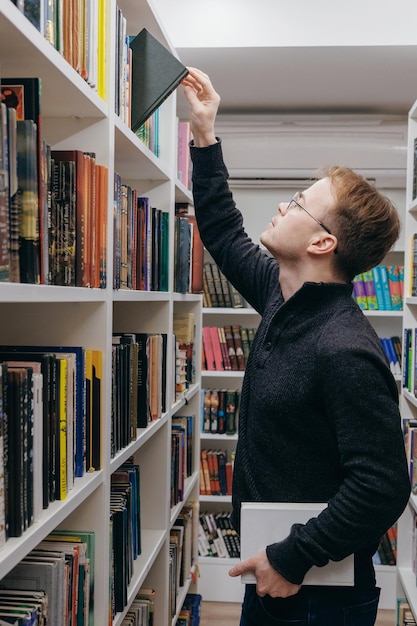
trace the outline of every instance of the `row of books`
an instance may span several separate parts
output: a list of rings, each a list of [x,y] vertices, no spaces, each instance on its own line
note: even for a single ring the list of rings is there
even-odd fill
[[[227,451],[224,449],[203,449],[200,452],[200,495],[231,495],[232,491],[233,466],[234,462],[234,452],[231,453],[229,458]]]
[[[388,360],[390,365],[391,372],[397,376],[401,375],[402,347],[401,338],[398,336],[394,336],[390,337],[380,337],[381,344]]]
[[[240,544],[239,537],[232,525],[230,520],[231,512],[225,512],[213,513],[207,512],[201,512],[199,519],[199,533],[198,546],[199,556],[203,557],[206,556],[224,558],[240,558]]]
[[[245,308],[247,305],[243,297],[226,278],[215,262],[205,261],[203,269],[203,306],[208,307]]]
[[[113,274],[113,289],[128,289],[150,291],[168,291],[168,256],[169,234],[169,214],[157,208],[152,206],[148,197],[138,197],[137,191],[130,186],[122,183],[121,176],[115,172],[114,179],[114,228],[113,257],[114,261]]]
[[[49,0],[45,3],[41,0],[33,0],[29,2],[22,0],[11,0],[46,39],[67,61],[98,93],[104,99],[106,94],[106,56],[105,52],[106,42],[106,2],[102,0],[86,0],[81,3],[77,0],[68,0],[64,4],[57,0]]]
[[[181,293],[201,293],[203,290],[203,262],[204,248],[202,243],[197,225],[196,219],[189,204],[187,203],[176,203],[175,208],[174,251],[174,291]]]
[[[184,588],[186,582],[190,579],[193,566],[194,566],[193,545],[194,527],[197,522],[198,508],[198,503],[194,501],[188,503],[183,507],[170,531],[169,587],[169,604],[171,617],[174,617],[177,612],[177,604],[180,590]],[[188,617],[192,614],[199,617],[199,603],[196,598],[187,596],[181,610],[189,611]]]
[[[396,626],[417,626],[417,622],[414,617],[413,613],[409,604],[406,598],[397,598],[396,617]]]
[[[373,558],[374,565],[388,565],[392,566],[396,565],[397,559],[397,538],[398,534],[397,529],[397,525],[395,524],[381,537],[377,551]]]
[[[173,416],[171,427],[171,461],[170,484],[170,506],[172,507],[184,499],[184,493],[185,479],[191,476],[193,472],[193,440],[195,415],[188,415],[186,416]]]
[[[169,604],[171,617],[175,616],[177,612],[177,605],[179,593],[191,576],[191,571],[194,564],[192,540],[193,540],[193,529],[197,514],[197,503],[193,502],[186,504],[179,514],[174,525],[170,528],[169,581]]]
[[[370,270],[356,276],[353,281],[353,295],[359,307],[365,310],[402,310],[403,306],[404,286],[404,266],[400,265],[378,265]]]
[[[130,605],[128,610],[120,626],[153,626],[156,600],[156,592],[153,588],[145,587],[141,587]]]
[[[173,327],[176,343],[176,362],[175,369],[176,377],[175,381],[176,389],[176,399],[178,400],[183,398],[186,390],[196,381],[195,342],[195,336],[196,330],[195,315],[193,311],[183,312],[175,311],[173,318]]]
[[[74,478],[82,476],[86,470],[100,469],[102,355],[100,351],[86,350],[81,347],[0,346],[0,436],[3,453],[1,463],[0,479],[2,483],[0,510],[4,512],[0,524],[0,545],[9,537],[19,536],[40,517],[42,508],[47,508],[51,501],[65,499],[74,482]]]
[[[95,565],[95,536],[93,531],[77,531],[71,530],[55,530],[49,535],[17,565],[1,579],[0,590],[0,619],[9,624],[43,624],[54,624],[54,626],[66,626],[73,624],[84,626],[94,626],[94,587]],[[13,614],[22,617],[22,621],[8,621]],[[30,613],[29,621],[24,621],[23,613]]]
[[[0,168],[2,172],[0,194],[0,279],[4,281],[104,288],[106,284],[107,206],[108,168],[96,162],[95,153],[76,150],[51,150],[42,135],[41,96],[41,78],[9,78],[1,81],[2,101],[0,108]]]
[[[113,619],[117,612],[122,612],[127,604],[128,589],[133,573],[134,562],[141,553],[140,487],[140,467],[130,459],[111,475],[110,508],[111,556],[111,585],[112,613]]]
[[[166,375],[167,343],[168,335],[164,333],[115,333],[113,337],[112,354],[112,404],[111,453],[112,457],[137,437],[137,428],[146,428],[149,422],[160,418],[166,410],[167,394],[167,386]],[[169,400],[173,401],[174,393]]]
[[[201,417],[201,432],[204,433],[231,435],[236,434],[237,430],[237,419],[240,394],[240,390],[236,389],[201,389],[202,400]]]
[[[256,329],[244,327],[240,325],[228,325],[220,327],[203,327],[202,332],[202,369],[210,371],[221,371],[225,370],[244,371],[255,335]]]

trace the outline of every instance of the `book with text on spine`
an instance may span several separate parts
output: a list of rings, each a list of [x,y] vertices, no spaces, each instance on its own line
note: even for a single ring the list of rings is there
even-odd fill
[[[283,540],[287,538],[294,524],[305,524],[312,518],[316,517],[327,507],[327,503],[287,503],[265,502],[243,502],[241,510],[241,528],[240,532],[241,550],[241,559],[245,560],[255,555],[269,545]],[[354,586],[354,558],[353,554],[338,562],[329,561],[327,565],[320,567],[313,566],[307,573],[302,585]],[[241,576],[241,583],[257,583],[253,572],[247,572]]]

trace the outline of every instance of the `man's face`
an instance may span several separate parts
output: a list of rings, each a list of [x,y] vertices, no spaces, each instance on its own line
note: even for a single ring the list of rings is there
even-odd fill
[[[273,216],[265,231],[260,235],[260,241],[277,259],[288,258],[298,259],[304,254],[313,237],[319,233],[326,234],[329,230],[326,224],[326,219],[334,208],[335,201],[331,191],[331,187],[329,178],[322,178],[303,192],[296,195],[296,201],[279,203],[277,214]]]

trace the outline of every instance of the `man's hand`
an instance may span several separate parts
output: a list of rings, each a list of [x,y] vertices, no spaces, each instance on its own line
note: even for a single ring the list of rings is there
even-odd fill
[[[193,136],[194,142],[197,147],[205,147],[216,143],[216,138],[214,130],[214,124],[220,102],[220,97],[214,89],[208,75],[195,68],[189,67],[189,74],[183,79],[182,83],[185,96],[190,106],[190,126]]]
[[[238,576],[249,571],[253,571],[257,580],[256,588],[257,594],[262,597],[268,595],[274,598],[278,597],[285,598],[296,594],[300,590],[301,585],[291,583],[281,576],[270,564],[266,555],[266,550],[263,550],[253,557],[241,562],[235,566],[229,571],[229,575],[233,577]]]

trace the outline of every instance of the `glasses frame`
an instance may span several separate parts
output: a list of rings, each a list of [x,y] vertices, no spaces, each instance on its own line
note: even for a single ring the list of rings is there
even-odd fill
[[[319,220],[315,217],[304,207],[298,202],[295,198],[299,196],[299,195],[298,191],[291,199],[287,207],[287,211],[291,210],[291,204],[293,203],[301,209],[306,213],[321,227],[329,234],[331,235],[332,234],[330,230]]]

